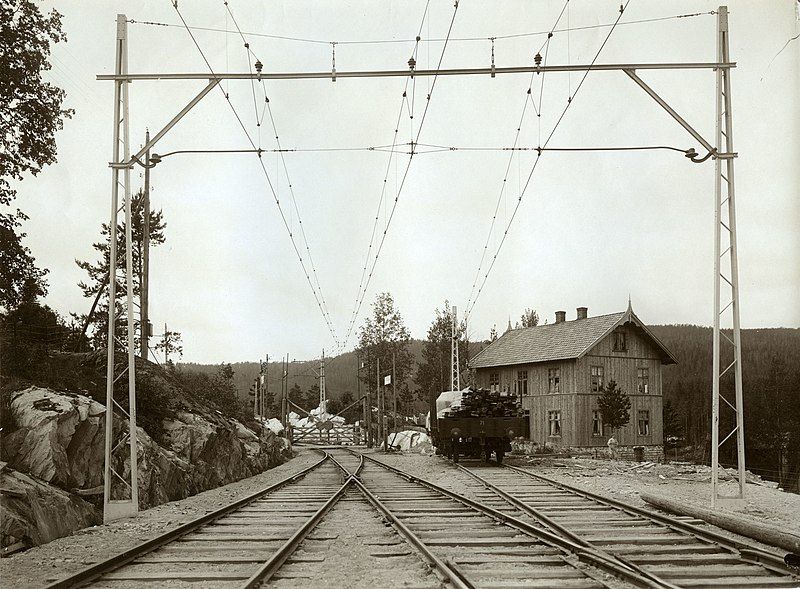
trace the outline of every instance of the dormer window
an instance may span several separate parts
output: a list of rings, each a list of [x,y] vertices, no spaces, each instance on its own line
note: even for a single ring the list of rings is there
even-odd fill
[[[619,331],[614,333],[613,351],[618,352],[623,352],[627,350],[626,343],[626,335],[624,331]]]

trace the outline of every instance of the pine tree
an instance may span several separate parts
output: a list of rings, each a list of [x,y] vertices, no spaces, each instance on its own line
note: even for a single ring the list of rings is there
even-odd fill
[[[430,398],[450,389],[451,385],[451,368],[452,312],[448,301],[444,301],[443,309],[435,309],[435,317],[429,328],[422,352],[422,362],[418,362],[417,369],[414,379],[419,388],[418,393],[421,401],[425,402],[426,406],[430,402]],[[457,328],[457,335],[459,339],[459,354],[460,372],[465,380],[467,376],[467,356],[468,344],[463,337],[466,327],[463,322]]]

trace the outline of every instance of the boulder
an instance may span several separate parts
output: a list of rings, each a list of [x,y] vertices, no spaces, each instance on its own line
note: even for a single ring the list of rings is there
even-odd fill
[[[102,482],[102,471],[105,409],[102,405],[83,395],[59,393],[45,388],[31,387],[12,395],[10,410],[17,429],[6,437],[4,455],[11,467],[64,488],[86,488],[96,486]]]
[[[39,545],[70,534],[77,529],[99,524],[103,518],[92,505],[69,493],[22,473],[9,468],[3,468],[0,474],[0,483],[3,499],[0,503],[0,542],[4,548],[20,542],[26,546]]]

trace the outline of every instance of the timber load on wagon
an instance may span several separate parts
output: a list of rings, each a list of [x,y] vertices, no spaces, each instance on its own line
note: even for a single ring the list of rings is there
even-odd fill
[[[459,456],[482,457],[488,462],[493,451],[498,463],[502,463],[505,453],[511,450],[511,440],[518,437],[527,437],[529,430],[529,417],[516,397],[501,394],[487,389],[468,388],[461,391],[451,391],[443,393],[437,398],[435,410],[436,419],[431,421],[431,435],[438,454],[443,454],[458,463]]]

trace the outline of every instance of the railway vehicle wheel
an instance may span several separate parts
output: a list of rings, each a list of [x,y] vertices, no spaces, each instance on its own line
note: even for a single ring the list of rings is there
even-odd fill
[[[497,464],[502,464],[505,453],[505,450],[501,449],[496,449],[496,454]]]

